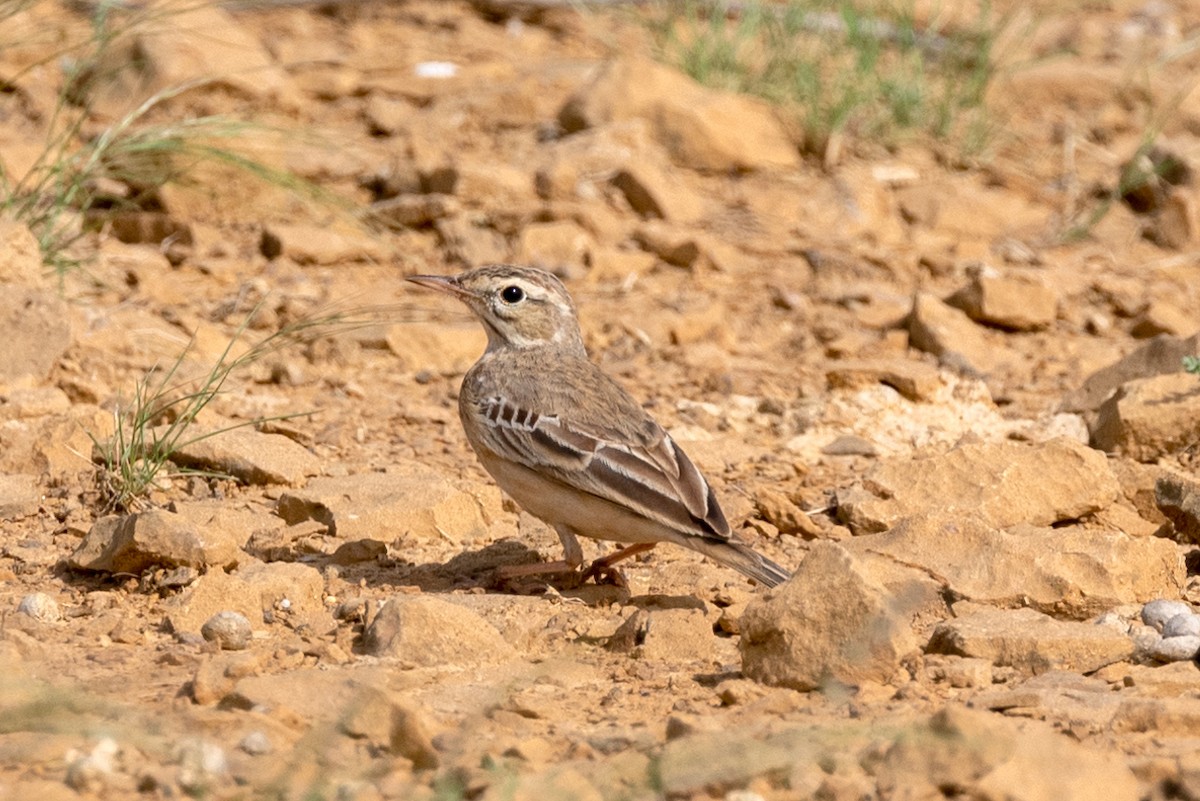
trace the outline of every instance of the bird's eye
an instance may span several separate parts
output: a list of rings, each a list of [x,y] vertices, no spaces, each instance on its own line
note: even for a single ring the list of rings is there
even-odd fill
[[[516,304],[525,298],[525,292],[519,286],[511,285],[502,289],[500,294],[503,301],[509,304]]]

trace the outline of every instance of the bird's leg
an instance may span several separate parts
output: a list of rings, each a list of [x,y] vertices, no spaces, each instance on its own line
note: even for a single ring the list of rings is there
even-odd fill
[[[598,584],[603,580],[610,580],[618,586],[627,586],[625,579],[613,566],[624,559],[646,552],[654,548],[656,543],[638,543],[621,548],[613,553],[593,561],[584,573],[581,580],[585,581],[589,578],[593,578]]]
[[[571,574],[574,580],[570,582],[572,586],[583,583],[579,572],[583,562],[583,550],[577,538],[569,529],[559,525],[556,530],[564,549],[564,558],[558,561],[542,562],[520,565],[507,565],[496,568],[494,578],[500,584],[518,578],[551,574]]]

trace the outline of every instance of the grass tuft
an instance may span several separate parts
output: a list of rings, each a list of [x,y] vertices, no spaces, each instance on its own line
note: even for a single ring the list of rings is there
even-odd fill
[[[912,132],[959,143],[965,153],[979,153],[987,142],[990,125],[984,108],[984,95],[995,70],[993,49],[1004,20],[993,19],[986,5],[972,28],[961,31],[920,29],[910,1],[876,5],[870,17],[849,0],[789,0],[783,3],[750,2],[733,4],[695,0],[670,0],[659,5],[651,21],[663,59],[676,64],[701,83],[760,96],[793,112],[804,128],[807,150],[824,154],[831,144],[848,136],[892,145]]]
[[[118,79],[102,67],[121,42],[154,17],[172,13],[170,8],[120,14],[115,3],[97,3],[86,36],[69,41],[53,56],[27,68],[8,82],[17,87],[34,67],[59,70],[61,78],[53,110],[49,113],[40,152],[24,175],[12,176],[0,168],[0,215],[25,223],[36,237],[45,263],[61,273],[80,265],[72,249],[83,233],[82,217],[87,213],[141,208],[138,204],[169,183],[185,183],[205,165],[232,167],[260,181],[328,205],[347,205],[309,181],[261,162],[237,146],[265,133],[282,133],[267,125],[215,115],[169,120],[168,101],[205,86],[209,80],[187,82],[155,92],[111,124],[94,134],[92,99],[105,82]],[[14,0],[8,7],[0,0],[0,23],[22,11],[36,13],[39,0]],[[131,189],[129,198],[116,198],[104,189],[116,183]],[[0,50],[6,43],[0,26]],[[153,117],[168,117],[166,122],[152,121]]]
[[[215,430],[196,433],[193,425],[200,414],[224,389],[233,374],[284,348],[312,342],[334,332],[351,330],[375,323],[375,309],[360,309],[303,317],[287,325],[235,355],[235,350],[262,304],[258,304],[242,322],[217,360],[198,379],[181,379],[179,372],[195,341],[189,343],[167,368],[151,370],[136,382],[131,401],[113,410],[113,435],[105,441],[92,435],[98,469],[97,480],[103,511],[132,511],[144,507],[148,495],[157,487],[162,478],[183,475],[214,475],[203,471],[172,468],[172,458],[180,449],[231,430],[304,415],[308,412],[256,418]]]

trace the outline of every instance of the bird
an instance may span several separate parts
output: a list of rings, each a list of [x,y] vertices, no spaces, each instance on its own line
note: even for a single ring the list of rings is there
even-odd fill
[[[592,362],[585,347],[575,305],[563,282],[540,268],[490,263],[453,275],[409,275],[407,281],[450,295],[465,304],[487,331],[487,349],[464,376],[458,398],[459,416],[467,439],[486,472],[521,508],[554,528],[563,546],[564,560],[508,567],[508,577],[564,571],[585,579],[621,578],[612,565],[666,542],[692,549],[770,588],[790,579],[789,572],[735,537],[711,486],[677,443],[624,388]],[[580,536],[624,545],[584,570]]]

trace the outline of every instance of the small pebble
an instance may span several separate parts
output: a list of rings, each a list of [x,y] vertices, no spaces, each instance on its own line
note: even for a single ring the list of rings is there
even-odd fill
[[[218,643],[223,650],[242,650],[248,647],[252,634],[250,622],[245,616],[239,613],[230,611],[222,611],[212,616],[201,628],[201,634],[205,640]]]
[[[246,753],[254,756],[268,754],[274,749],[268,737],[264,732],[256,730],[245,735],[239,743],[237,747]]]
[[[61,619],[61,614],[57,602],[50,596],[44,593],[38,592],[23,597],[17,608],[17,612],[43,622],[54,622]]]
[[[1145,604],[1142,610],[1142,621],[1161,632],[1166,622],[1177,615],[1182,614],[1190,614],[1193,609],[1185,602],[1174,600],[1158,599]]]
[[[1162,630],[1163,638],[1170,638],[1182,636],[1200,636],[1200,616],[1189,612],[1174,616],[1165,623]]]
[[[1194,659],[1200,651],[1200,636],[1194,635],[1185,635],[1161,639],[1149,652],[1150,656],[1157,660],[1164,662],[1176,662]]]

